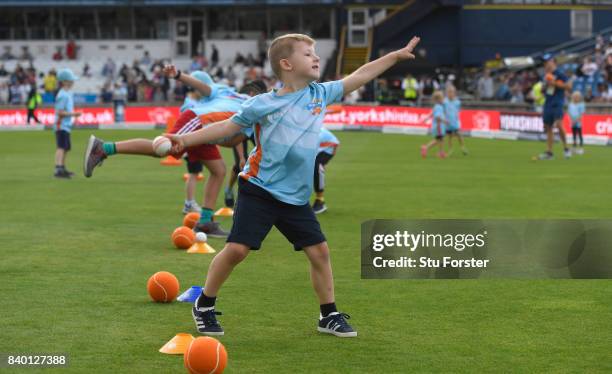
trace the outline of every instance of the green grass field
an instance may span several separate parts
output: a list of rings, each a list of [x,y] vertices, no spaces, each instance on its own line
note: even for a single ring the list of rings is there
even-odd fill
[[[258,253],[253,253],[233,274],[220,293],[218,305],[226,335],[220,339],[229,351],[228,373],[265,373],[570,372],[581,373],[612,372],[612,282],[605,280],[360,280],[360,223],[372,218],[611,218],[612,150],[604,147],[587,147],[585,156],[544,162],[531,162],[529,158],[543,150],[543,143],[467,139],[471,154],[467,158],[455,153],[449,160],[421,159],[417,148],[427,138],[373,133],[338,133],[342,144],[327,173],[327,212],[319,217],[332,249],[338,306],[350,315],[360,337],[343,340],[315,332],[318,305],[310,284],[307,260],[303,254],[295,253],[278,231],[273,230]],[[145,288],[148,277],[159,270],[171,271],[180,279],[182,289],[203,283],[211,255],[190,255],[172,248],[169,236],[182,221],[183,167],[162,167],[156,159],[114,156],[88,180],[81,175],[82,156],[89,131],[75,131],[68,167],[79,173],[73,181],[52,178],[54,141],[52,132],[0,133],[0,233],[2,302],[0,352],[69,352],[70,368],[52,370],[79,373],[184,373],[182,357],[159,354],[158,349],[177,332],[196,333],[188,303],[156,304],[150,301]],[[153,131],[99,131],[96,135],[113,140],[155,136]],[[210,244],[220,251],[224,242],[211,238]]]

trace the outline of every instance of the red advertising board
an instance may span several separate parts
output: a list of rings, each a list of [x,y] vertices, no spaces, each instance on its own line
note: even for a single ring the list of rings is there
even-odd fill
[[[88,125],[114,124],[114,110],[111,108],[83,108],[76,111],[83,113],[80,117],[75,118],[74,125],[75,127]],[[27,110],[13,109],[0,109],[0,126],[23,126],[26,124],[27,114]],[[55,113],[54,109],[40,109],[35,112],[39,120],[45,125],[53,125],[55,122]]]
[[[432,110],[427,108],[403,107],[393,106],[342,106],[340,111],[325,115],[325,124],[342,124],[350,126],[378,127],[387,125],[417,127],[429,127],[431,121],[424,122],[424,119],[430,114]],[[460,114],[461,127],[465,130],[499,130],[499,112],[495,111],[479,110],[463,110]]]
[[[162,124],[166,125],[168,118],[178,118],[179,112],[179,107],[149,106],[145,106],[139,107],[131,106],[125,108],[124,117],[124,121],[127,123],[137,123],[158,124]]]

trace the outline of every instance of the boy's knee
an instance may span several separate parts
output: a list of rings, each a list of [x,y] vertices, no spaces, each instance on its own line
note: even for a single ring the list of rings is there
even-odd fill
[[[251,250],[247,246],[240,244],[232,243],[228,243],[223,251],[228,253],[228,257],[232,263],[236,264],[244,260],[249,254]]]
[[[326,242],[324,242],[317,245],[313,246],[308,249],[310,258],[312,262],[319,263],[328,263],[330,260],[330,253],[329,248]]]

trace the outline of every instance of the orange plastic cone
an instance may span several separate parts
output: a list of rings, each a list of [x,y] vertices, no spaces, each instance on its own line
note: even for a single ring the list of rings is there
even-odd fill
[[[197,181],[201,181],[205,179],[204,178],[203,174],[199,173],[197,176]],[[187,180],[189,176],[189,175],[190,174],[186,173],[184,174],[183,175],[183,180],[186,181],[187,181]]]
[[[224,207],[222,208],[221,208],[214,213],[215,216],[219,216],[232,217],[234,213],[233,209],[228,207]]]
[[[160,348],[159,352],[166,354],[184,354],[187,349],[189,345],[195,338],[191,334],[185,333],[178,333],[169,341]]]
[[[178,166],[182,165],[182,164],[181,160],[169,155],[160,162],[161,165],[170,166]]]
[[[187,253],[194,254],[207,254],[216,253],[216,251],[209,245],[205,242],[195,242],[187,251]]]

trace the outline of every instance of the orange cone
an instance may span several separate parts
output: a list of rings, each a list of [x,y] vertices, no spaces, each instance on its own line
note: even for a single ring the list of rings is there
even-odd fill
[[[216,216],[232,217],[234,213],[233,209],[228,207],[223,207],[216,211],[214,214]]]
[[[197,181],[203,181],[204,179],[204,178],[203,174],[199,173],[197,176]],[[189,176],[189,175],[190,174],[186,173],[184,174],[183,175],[183,180],[186,181],[187,181],[187,180]]]
[[[206,233],[200,232],[196,234],[196,239],[194,243],[187,251],[187,253],[193,254],[195,253],[200,254],[204,254],[217,253],[211,246],[207,244],[207,238]]]
[[[189,345],[195,338],[191,334],[183,333],[178,333],[169,341],[160,348],[159,352],[166,354],[184,354],[187,349]]]

